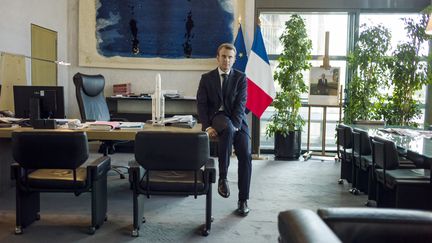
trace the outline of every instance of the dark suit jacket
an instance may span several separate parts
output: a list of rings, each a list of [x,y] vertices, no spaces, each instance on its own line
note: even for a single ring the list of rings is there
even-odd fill
[[[220,78],[217,67],[216,69],[202,75],[197,93],[197,108],[199,117],[203,130],[211,126],[213,116],[217,113],[223,100],[222,95],[222,91]],[[244,114],[247,94],[247,86],[245,74],[237,70],[232,69],[228,77],[228,82],[227,93],[225,94],[224,105],[224,109],[226,114],[230,119],[233,125],[237,128],[245,130],[248,134],[246,115]]]

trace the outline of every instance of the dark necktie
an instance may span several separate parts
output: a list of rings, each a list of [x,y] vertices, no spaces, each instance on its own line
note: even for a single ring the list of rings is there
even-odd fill
[[[228,79],[228,75],[224,73],[225,74],[220,75],[222,76],[222,94],[224,100],[225,98],[225,96],[227,87]]]

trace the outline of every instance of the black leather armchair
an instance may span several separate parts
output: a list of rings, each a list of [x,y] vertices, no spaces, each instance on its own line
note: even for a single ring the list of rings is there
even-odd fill
[[[361,208],[329,208],[325,209],[319,209],[317,213],[307,209],[297,209],[281,212],[278,217],[279,241],[285,243],[335,243],[339,242],[350,243],[380,243],[384,242],[401,243],[411,242],[422,243],[432,242],[432,213],[423,211],[391,209]]]
[[[144,215],[144,196],[150,197],[150,195],[182,195],[191,196],[206,195],[206,222],[201,233],[206,237],[209,233],[211,228],[212,216],[212,183],[215,183],[215,171],[214,160],[209,157],[209,141],[208,136],[205,132],[193,133],[177,133],[158,131],[144,131],[137,133],[135,141],[135,157],[136,161],[130,163],[129,168],[129,172],[133,197],[133,227],[132,236],[138,236],[141,224],[145,222]]]
[[[430,164],[426,170],[423,168],[416,168],[413,162],[409,160],[399,158],[397,149],[394,142],[380,137],[374,137],[372,140],[372,147],[373,163],[375,168],[376,182],[376,196],[377,206],[382,207],[410,208],[417,209],[432,209],[432,198],[431,193],[432,187],[430,173]]]
[[[88,145],[86,133],[81,131],[19,131],[12,133],[12,145],[13,157],[16,162],[12,164],[11,169],[13,177],[16,181],[16,225],[15,234],[22,234],[24,228],[32,224],[35,220],[39,220],[40,204],[40,193],[49,192],[71,192],[78,196],[82,193],[87,192],[91,192],[91,225],[89,229],[89,233],[93,234],[103,223],[106,219],[107,207],[107,172],[110,167],[110,158],[106,156],[97,159],[93,161],[85,167],[80,167],[87,161],[89,154]]]
[[[77,101],[79,108],[82,122],[93,121],[113,121],[111,120],[125,121],[125,119],[111,119],[108,107],[104,94],[105,80],[103,76],[99,74],[97,75],[91,75],[79,73],[76,73],[73,78],[74,83],[76,88],[76,95]],[[115,145],[119,143],[125,143],[128,141],[117,141],[103,140],[99,150],[100,153],[104,153],[105,155],[115,153]],[[127,169],[127,166],[113,166],[113,170],[120,174],[120,178],[125,178],[124,175],[118,168],[123,168]]]

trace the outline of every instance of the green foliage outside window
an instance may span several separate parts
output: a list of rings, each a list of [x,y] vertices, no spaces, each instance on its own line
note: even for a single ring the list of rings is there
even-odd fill
[[[425,30],[428,20],[427,15],[423,15],[421,19],[417,22],[410,18],[404,18],[405,28],[409,41],[399,44],[393,54],[393,59],[389,67],[390,68],[393,91],[387,98],[388,102],[383,104],[383,116],[388,125],[416,126],[417,125],[413,120],[421,115],[421,111],[419,105],[418,98],[415,97],[415,93],[425,85],[431,83],[431,78],[427,71],[427,63],[421,61],[422,58],[419,56],[420,46],[431,38],[425,34]],[[428,58],[430,63],[430,56]]]
[[[362,31],[355,46],[354,51],[348,55],[348,65],[353,72],[351,81],[349,82],[347,90],[349,99],[344,110],[344,122],[349,124],[356,120],[381,120],[379,108],[382,101],[383,103],[383,96],[378,88],[385,86],[389,79],[388,66],[389,59],[386,55],[390,47],[391,34],[388,29],[381,25],[375,26],[371,26],[361,25]]]
[[[427,63],[421,61],[425,58],[418,55],[422,44],[431,38],[425,34],[425,28],[428,20],[427,15],[423,15],[421,19],[417,22],[410,18],[404,18],[405,28],[407,33],[408,41],[403,43],[398,44],[391,57],[384,56],[390,47],[391,33],[384,26],[363,26],[365,29],[361,34],[353,52],[348,57],[348,62],[353,72],[352,78],[348,86],[348,99],[344,113],[344,123],[351,123],[356,120],[384,120],[387,125],[417,126],[414,120],[420,116],[421,112],[418,99],[415,95],[417,91],[421,90],[424,85],[431,84],[432,77],[427,71]],[[432,59],[427,57],[429,64]]]

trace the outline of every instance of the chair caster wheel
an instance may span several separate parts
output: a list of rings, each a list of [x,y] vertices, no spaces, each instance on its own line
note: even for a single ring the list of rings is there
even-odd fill
[[[212,215],[210,221],[213,222],[214,221],[214,217]]]
[[[354,195],[358,195],[360,191],[356,188],[352,188],[348,190],[350,191],[349,192]]]
[[[104,219],[105,223],[108,219],[107,214]]]
[[[142,219],[142,223],[145,223],[146,222],[146,218],[144,216]]]
[[[338,182],[338,184],[343,184],[343,179],[339,179]]]
[[[19,235],[23,234],[23,231],[21,226],[16,226],[15,229],[15,235]]]
[[[132,237],[138,237],[139,235],[139,230],[138,229],[134,229],[131,234]]]
[[[210,231],[209,229],[204,228],[202,231],[202,236],[206,236],[205,237],[209,235]]]
[[[92,226],[90,226],[88,232],[88,234],[93,235],[96,231],[96,227]]]
[[[39,213],[37,213],[36,216],[36,220],[40,220],[40,218],[41,218]]]

